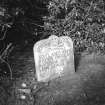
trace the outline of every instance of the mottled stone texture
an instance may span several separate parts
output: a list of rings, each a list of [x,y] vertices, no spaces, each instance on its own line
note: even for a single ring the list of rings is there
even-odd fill
[[[64,77],[71,76],[69,75],[75,72],[74,67],[74,56],[73,47],[73,43],[71,39],[72,38],[70,38],[66,36],[58,37],[54,35],[53,35],[51,36],[47,39],[42,40],[38,42],[34,45],[34,55],[36,71],[37,80],[43,82],[48,82],[48,81],[59,77],[63,78]]]

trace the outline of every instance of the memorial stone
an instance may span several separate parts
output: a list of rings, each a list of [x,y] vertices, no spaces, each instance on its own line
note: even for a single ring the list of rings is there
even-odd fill
[[[65,77],[69,76],[75,72],[74,67],[74,56],[73,47],[73,43],[70,37],[66,36],[56,37],[58,36],[52,35],[47,39],[41,40],[36,43],[33,48],[34,52],[34,58],[35,62],[36,72],[37,81],[43,82],[47,82],[53,79],[61,77],[59,78],[61,78],[65,76]]]

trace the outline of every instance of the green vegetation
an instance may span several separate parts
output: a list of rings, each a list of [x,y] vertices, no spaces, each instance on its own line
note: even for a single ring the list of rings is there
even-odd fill
[[[50,34],[54,34],[58,36],[66,35],[71,37],[73,39],[74,43],[74,45],[76,52],[81,52],[85,50],[89,51],[90,52],[98,52],[105,53],[105,4],[103,0],[65,0],[67,1],[61,0],[54,0],[50,1],[48,6],[49,16],[45,16],[44,18],[45,34],[52,35]]]
[[[27,1],[21,0],[15,0],[17,1],[9,0],[1,0],[0,3],[0,52],[2,53],[10,43],[14,46],[15,45],[20,44],[24,45],[29,44],[33,42],[34,43],[37,41],[47,37],[53,34],[59,36],[61,36],[66,35],[71,37],[74,43],[74,47],[77,53],[86,50],[90,52],[98,52],[105,53],[105,2],[102,0],[25,0]]]

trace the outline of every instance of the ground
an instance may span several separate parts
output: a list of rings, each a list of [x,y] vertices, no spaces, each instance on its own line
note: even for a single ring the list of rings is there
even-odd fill
[[[35,67],[33,55],[33,48],[32,50],[33,45],[29,45],[31,46],[25,46],[21,49],[17,46],[11,54],[9,60],[9,61],[11,65],[13,76],[12,82],[8,82],[6,78],[5,81],[0,82],[2,85],[0,86],[1,96],[0,101],[1,101],[0,105],[104,105],[105,103],[105,98],[104,100],[105,94],[105,82],[104,84],[105,76],[105,55],[99,55],[94,53],[92,54],[83,53],[80,55],[75,55],[75,60],[76,72],[68,77],[59,78],[51,81],[47,83],[41,83],[37,82],[35,75]],[[22,86],[23,82],[25,84],[27,84]],[[24,95],[25,99],[21,96]]]

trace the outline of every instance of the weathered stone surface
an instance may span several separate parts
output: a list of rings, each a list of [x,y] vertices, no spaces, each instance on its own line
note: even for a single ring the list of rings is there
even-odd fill
[[[36,71],[37,80],[43,82],[48,82],[48,81],[59,77],[70,76],[70,74],[74,73],[75,72],[74,67],[74,56],[73,47],[73,43],[71,39],[72,38],[70,38],[66,36],[58,37],[54,35],[51,36],[47,39],[42,40],[38,42],[34,45],[34,55]]]

